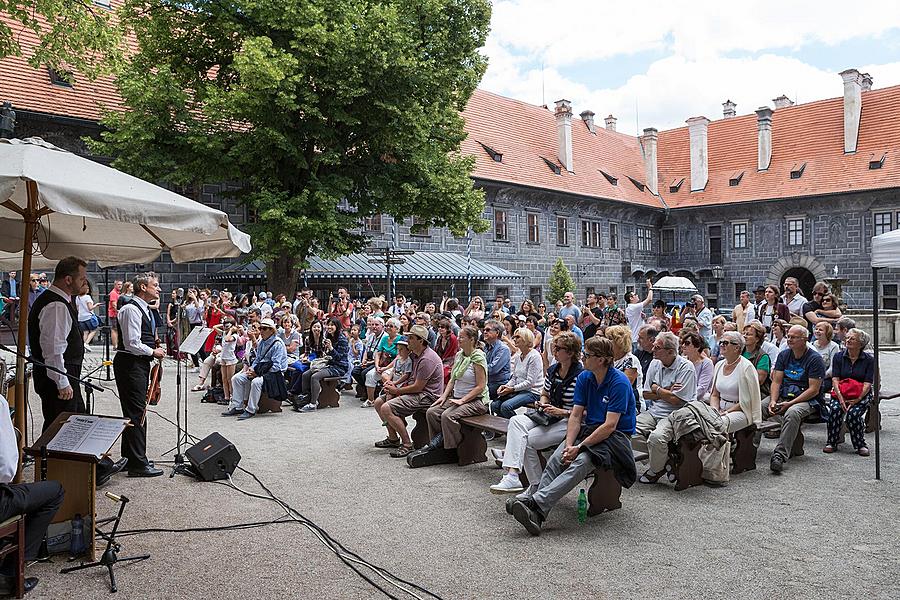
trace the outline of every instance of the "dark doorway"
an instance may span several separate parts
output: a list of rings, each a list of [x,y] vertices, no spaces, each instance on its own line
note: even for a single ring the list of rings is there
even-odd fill
[[[812,289],[816,283],[816,279],[812,272],[805,268],[800,267],[796,267],[787,270],[781,277],[780,282],[780,288],[783,292],[783,286],[784,282],[787,277],[794,277],[799,281],[800,293],[808,299],[812,299]]]

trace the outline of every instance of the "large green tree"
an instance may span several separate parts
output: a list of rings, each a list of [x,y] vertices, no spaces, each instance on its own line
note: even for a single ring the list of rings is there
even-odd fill
[[[115,67],[122,55],[121,32],[111,10],[98,5],[91,0],[0,0],[0,57],[25,55],[31,65],[37,68],[49,66],[64,75],[74,70],[91,77],[110,71]]]
[[[312,254],[334,257],[364,248],[367,240],[357,229],[362,217],[384,212],[399,219],[416,216],[422,226],[445,226],[460,236],[468,228],[483,231],[483,194],[472,186],[473,159],[459,154],[459,145],[465,136],[461,112],[484,72],[486,61],[479,51],[486,38],[490,16],[489,0],[247,0],[217,1],[134,0],[123,17],[136,36],[137,50],[117,81],[129,110],[104,117],[108,130],[94,149],[116,157],[116,166],[141,176],[181,184],[220,180],[245,182],[242,199],[256,219],[249,227],[254,240],[254,257],[266,259],[270,288],[290,294],[296,287],[298,270]]]

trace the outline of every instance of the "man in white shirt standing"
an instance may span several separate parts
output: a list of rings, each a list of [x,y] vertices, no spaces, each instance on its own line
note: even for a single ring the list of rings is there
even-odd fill
[[[784,293],[781,300],[787,305],[789,310],[792,315],[803,316],[803,305],[809,301],[799,292],[799,281],[793,277],[787,277],[784,282]]]
[[[163,471],[152,466],[146,456],[146,422],[144,418],[152,359],[161,359],[165,357],[165,349],[157,347],[156,326],[147,303],[159,298],[159,284],[155,274],[149,273],[136,276],[133,280],[134,296],[122,306],[118,314],[119,345],[113,363],[119,397],[123,415],[131,420],[131,427],[126,428],[122,436],[122,456],[128,459],[128,477],[153,477],[162,475]]]
[[[36,559],[42,541],[49,525],[63,501],[64,491],[59,481],[47,481],[19,484],[9,484],[15,476],[18,466],[18,450],[17,437],[10,418],[9,406],[4,396],[0,395],[0,522],[16,515],[25,515],[25,548],[24,561],[31,561]],[[15,595],[15,554],[5,556],[0,566],[0,596]],[[25,592],[32,590],[38,584],[38,579],[34,577],[25,578],[24,587]]]
[[[637,351],[637,340],[640,329],[644,324],[644,320],[643,309],[651,304],[653,300],[652,280],[648,279],[646,281],[648,292],[646,298],[641,302],[636,292],[626,292],[625,297],[626,304],[625,313],[627,321],[632,333],[633,351]]]
[[[750,291],[744,290],[740,292],[739,302],[734,308],[732,314],[733,320],[737,327],[737,331],[742,332],[746,324],[756,319],[755,310],[755,306],[750,300]]]

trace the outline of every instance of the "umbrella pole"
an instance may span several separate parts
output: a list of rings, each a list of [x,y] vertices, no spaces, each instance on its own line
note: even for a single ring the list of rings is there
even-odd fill
[[[878,268],[873,267],[872,272],[873,302],[873,334],[874,344],[873,348],[874,360],[874,397],[869,409],[876,411],[875,420],[875,476],[876,480],[881,480],[880,465],[881,467],[880,454],[880,394],[881,378],[879,360],[879,341]]]
[[[16,483],[22,483],[22,462],[26,431],[26,417],[28,400],[26,396],[25,385],[26,376],[25,369],[26,365],[24,357],[26,343],[29,303],[30,287],[24,295],[20,293],[17,349],[19,354],[16,361],[15,404],[15,426],[20,431],[18,467],[15,479]],[[30,277],[32,265],[32,242],[36,224],[38,219],[37,200],[38,194],[36,182],[27,181],[27,207],[23,213],[25,228],[24,235],[22,272]]]

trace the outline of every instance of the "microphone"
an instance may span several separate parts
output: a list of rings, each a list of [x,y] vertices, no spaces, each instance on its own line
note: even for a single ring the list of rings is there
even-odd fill
[[[123,495],[117,495],[108,491],[104,493],[106,497],[115,502],[128,502],[128,498]]]

